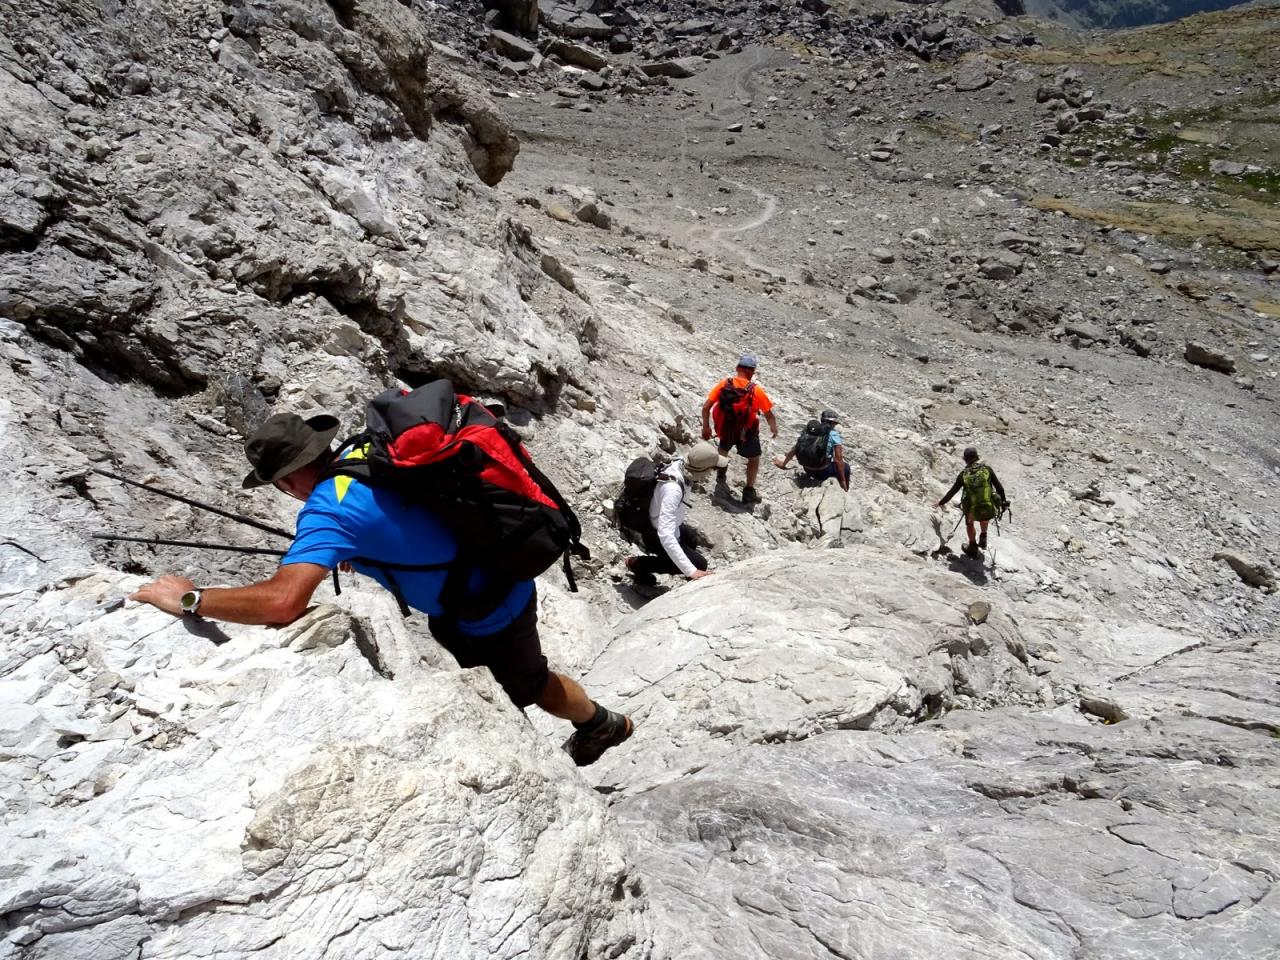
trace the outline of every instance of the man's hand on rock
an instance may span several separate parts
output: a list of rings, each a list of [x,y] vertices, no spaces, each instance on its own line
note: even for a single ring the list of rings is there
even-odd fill
[[[781,455],[778,455],[773,458],[773,462],[775,466],[781,469],[786,469],[788,465],[785,458]]]
[[[129,599],[150,604],[161,610],[174,616],[182,616],[181,599],[184,594],[195,589],[195,585],[191,580],[173,575],[166,575],[138,589]]]
[[[715,571],[709,570],[697,570],[688,576],[688,580],[698,580],[710,575]]]
[[[712,436],[712,432],[709,425],[704,424],[702,428],[702,440],[711,440]]]

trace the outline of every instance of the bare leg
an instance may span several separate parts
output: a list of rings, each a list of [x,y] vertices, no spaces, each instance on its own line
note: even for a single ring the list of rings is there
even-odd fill
[[[541,695],[536,702],[541,709],[557,717],[579,723],[583,723],[592,719],[596,711],[596,706],[577,682],[569,677],[552,671]]]
[[[966,530],[969,544],[976,547],[976,539],[974,519],[972,515],[966,514],[965,518]]]
[[[756,456],[748,459],[746,469],[746,487],[754,487],[759,469],[760,461],[760,456]]]

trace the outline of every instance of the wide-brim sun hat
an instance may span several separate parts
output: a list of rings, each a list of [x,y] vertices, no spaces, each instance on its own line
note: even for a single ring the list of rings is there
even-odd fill
[[[242,482],[242,488],[249,489],[273,483],[313,461],[329,447],[340,426],[338,419],[325,413],[305,419],[295,414],[278,414],[265,421],[245,443],[245,454],[253,468]]]
[[[727,457],[721,456],[717,448],[708,441],[701,441],[691,448],[684,461],[685,473],[696,479],[701,478],[713,470],[727,468],[729,461]]]

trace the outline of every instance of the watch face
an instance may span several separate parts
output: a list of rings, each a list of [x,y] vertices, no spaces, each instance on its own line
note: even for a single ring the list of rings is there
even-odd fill
[[[194,610],[199,598],[199,594],[193,590],[183,594],[180,601],[181,607],[184,612],[190,612]]]

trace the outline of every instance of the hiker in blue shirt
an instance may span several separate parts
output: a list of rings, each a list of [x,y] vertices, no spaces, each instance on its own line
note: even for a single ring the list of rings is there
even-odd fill
[[[241,484],[246,488],[269,485],[305,503],[298,517],[294,543],[270,579],[242,587],[197,589],[192,581],[169,574],[139,589],[130,599],[145,602],[176,616],[187,614],[245,624],[278,625],[294,622],[310,606],[313,593],[335,567],[348,567],[371,577],[392,592],[403,605],[426,613],[432,635],[464,667],[486,666],[514,704],[521,709],[534,704],[557,717],[572,721],[576,730],[565,747],[580,767],[593,762],[607,749],[629,738],[633,728],[631,719],[594,703],[575,680],[550,670],[539,645],[535,584],[528,580],[498,585],[481,569],[460,571],[452,563],[458,552],[456,540],[426,507],[402,503],[398,495],[346,475],[324,477],[333,460],[330,444],[339,427],[337,419],[323,414],[306,420],[290,413],[270,417],[246,443],[246,454],[254,468]],[[451,575],[462,577],[455,596],[446,607],[441,596]]]
[[[793,447],[783,457],[775,457],[774,465],[785,470],[793,457],[797,458],[805,472],[800,482],[804,485],[817,485],[834,476],[844,491],[849,491],[851,470],[843,455],[843,439],[837,428],[839,420],[835,410],[828,409],[823,411],[819,419],[810,422]]]

